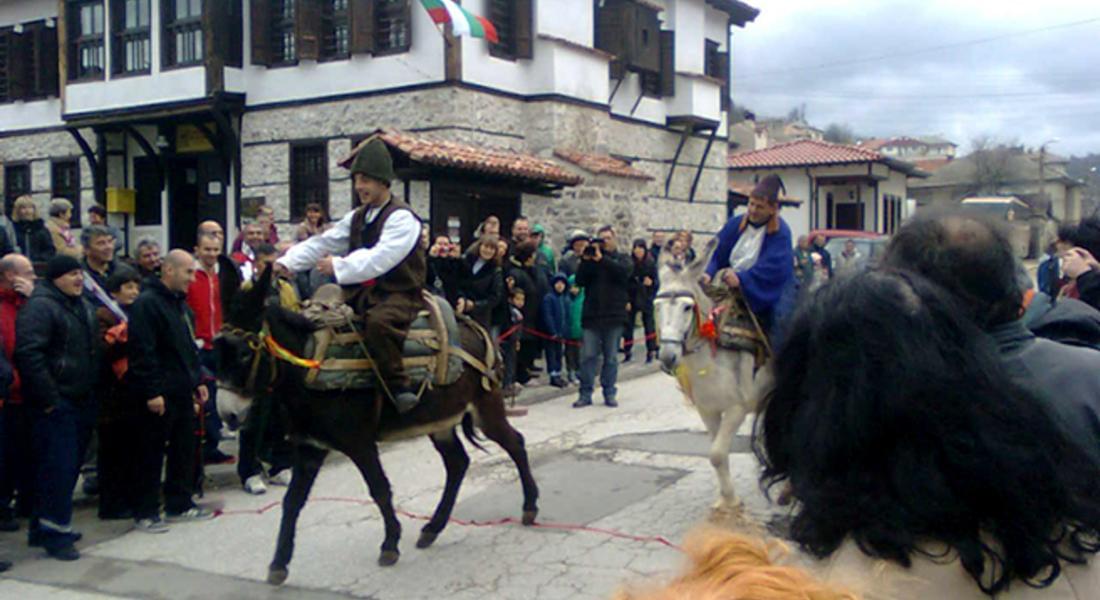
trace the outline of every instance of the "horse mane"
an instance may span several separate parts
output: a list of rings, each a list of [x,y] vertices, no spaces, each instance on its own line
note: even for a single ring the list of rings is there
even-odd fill
[[[277,328],[281,326],[289,329],[291,333],[298,335],[307,335],[317,330],[320,326],[301,314],[295,312],[277,305],[269,305],[266,310],[264,315],[269,324]]]
[[[666,585],[645,590],[631,589],[619,590],[613,600],[787,600],[793,598],[808,600],[856,600],[856,595],[822,583],[800,568],[775,564],[787,554],[786,546],[779,542],[769,542],[713,527],[695,531],[685,540],[684,551],[689,561],[688,569]]]

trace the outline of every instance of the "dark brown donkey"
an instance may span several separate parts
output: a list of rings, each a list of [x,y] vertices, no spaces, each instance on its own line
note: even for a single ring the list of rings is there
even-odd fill
[[[358,468],[384,520],[385,534],[378,563],[386,567],[398,561],[401,527],[394,510],[390,485],[380,462],[377,442],[428,435],[447,469],[443,495],[430,521],[423,527],[416,547],[428,548],[447,524],[470,460],[455,430],[460,422],[467,437],[475,446],[473,424],[508,453],[518,470],[524,496],[522,522],[530,526],[536,519],[538,490],[529,465],[523,436],[508,423],[500,386],[494,383],[490,392],[482,388],[482,374],[467,365],[463,374],[453,385],[426,391],[419,406],[400,416],[388,401],[382,401],[377,393],[364,391],[315,391],[304,388],[306,369],[275,357],[265,347],[260,329],[266,327],[267,335],[292,354],[300,357],[315,326],[304,317],[276,306],[265,306],[271,268],[250,292],[240,292],[229,324],[216,342],[221,354],[218,376],[222,385],[258,402],[272,402],[284,409],[294,451],[292,479],[282,503],[282,518],[275,556],[269,568],[268,582],[277,585],[285,581],[293,551],[297,518],[330,449],[346,454]],[[461,346],[481,361],[486,356],[485,339],[469,323],[460,322]]]

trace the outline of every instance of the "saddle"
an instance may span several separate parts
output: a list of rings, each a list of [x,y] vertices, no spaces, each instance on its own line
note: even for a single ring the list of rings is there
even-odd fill
[[[308,371],[305,381],[308,389],[323,391],[375,389],[378,385],[378,378],[366,344],[362,338],[363,322],[344,301],[343,290],[332,283],[321,287],[305,305],[302,314],[319,326],[305,346],[305,356],[318,362],[319,366]],[[445,299],[423,291],[423,307],[411,325],[403,347],[403,366],[412,384],[420,390],[451,385],[463,374],[463,362],[468,354],[460,347],[458,323],[453,309]],[[487,361],[491,371],[493,356],[491,351]]]
[[[716,303],[711,317],[714,321],[717,338],[715,343],[718,347],[736,351],[754,353],[756,368],[760,368],[771,355],[771,349],[767,334],[759,325],[740,290],[731,290],[725,285],[708,285],[704,292]],[[721,281],[720,274],[715,277],[715,281]]]

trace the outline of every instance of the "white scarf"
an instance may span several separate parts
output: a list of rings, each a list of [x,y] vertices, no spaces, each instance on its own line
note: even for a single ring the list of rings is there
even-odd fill
[[[757,226],[749,222],[741,233],[740,237],[729,255],[730,268],[736,272],[743,272],[753,267],[758,259],[766,235],[767,223]]]

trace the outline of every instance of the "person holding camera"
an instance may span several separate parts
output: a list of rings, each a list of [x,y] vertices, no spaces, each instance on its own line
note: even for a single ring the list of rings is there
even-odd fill
[[[605,405],[616,408],[616,385],[618,366],[617,353],[627,311],[628,297],[628,283],[633,267],[630,257],[618,252],[616,233],[611,225],[604,225],[598,230],[598,234],[584,251],[575,279],[576,284],[586,290],[582,316],[583,340],[582,345],[579,399],[573,404],[574,408],[586,407],[592,404],[597,362],[602,356],[600,379]]]

